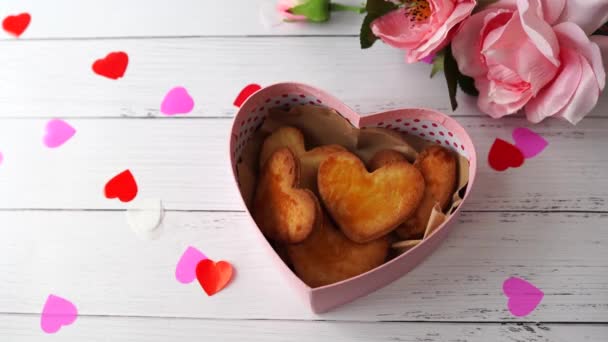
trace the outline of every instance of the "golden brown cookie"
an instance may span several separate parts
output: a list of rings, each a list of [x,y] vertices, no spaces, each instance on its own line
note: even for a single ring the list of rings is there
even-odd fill
[[[330,155],[320,165],[318,175],[318,188],[323,202],[334,220],[347,237],[356,242],[363,243],[376,239],[389,233],[412,214],[419,204],[424,192],[424,180],[419,170],[406,162],[398,162],[387,165],[371,173],[367,171],[362,161],[356,156],[349,152],[338,152]]]
[[[404,157],[402,153],[388,149],[384,149],[386,150],[381,150],[376,153],[372,158],[369,163],[369,167],[370,171],[374,171],[386,165],[396,162],[407,162],[406,158]]]
[[[424,196],[419,207],[411,218],[406,221],[402,226],[397,229],[399,236],[405,239],[422,238],[426,229],[428,221],[434,206],[438,204],[442,211],[445,211],[455,190],[457,174],[457,162],[455,156],[447,149],[438,145],[433,145],[424,149],[419,155],[413,166],[419,169],[423,176],[426,184]]]
[[[296,128],[289,126],[285,126],[279,128],[264,140],[259,157],[260,170],[266,162],[275,151],[282,147],[288,147],[290,150],[297,159],[300,155],[305,152],[305,142],[303,134]]]
[[[321,211],[319,203],[316,197],[310,190],[297,188],[298,183],[299,167],[297,160],[288,148],[282,147],[273,153],[263,167],[256,190],[253,205],[253,217],[263,233],[272,240],[290,243],[297,243],[303,241],[320,221],[321,217]]]
[[[306,284],[313,288],[338,282],[358,275],[373,269],[383,263],[387,256],[389,248],[389,242],[387,238],[383,237],[364,244],[359,244],[351,241],[339,230],[335,228],[330,219],[324,215],[322,224],[312,232],[310,236],[300,244],[291,245],[287,247],[289,256],[296,273]]]
[[[318,196],[317,179],[318,169],[321,163],[330,155],[334,153],[346,151],[346,149],[339,145],[327,145],[314,148],[300,155],[300,187],[311,190]]]
[[[300,168],[300,174],[299,179],[301,188],[309,189],[318,195],[317,184],[317,173],[320,163],[330,154],[335,152],[346,151],[345,148],[339,145],[330,145],[320,146],[307,151],[305,149],[305,140],[300,130],[296,128],[288,126],[283,126],[274,131],[272,134],[265,139],[261,149],[259,161],[261,167],[273,152],[282,147],[287,147],[299,161]]]

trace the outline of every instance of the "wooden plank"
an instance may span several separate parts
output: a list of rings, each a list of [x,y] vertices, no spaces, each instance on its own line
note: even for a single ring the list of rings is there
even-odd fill
[[[123,212],[0,211],[1,226],[0,271],[6,281],[0,282],[0,313],[39,313],[49,292],[73,300],[83,315],[153,316],[222,319],[276,319],[360,321],[455,321],[608,322],[608,214],[528,213],[464,213],[446,242],[428,259],[408,275],[382,289],[330,313],[314,316],[290,288],[281,272],[263,252],[245,213],[198,213],[168,212],[165,218],[165,232],[158,241],[139,241],[127,227]],[[238,275],[225,290],[212,297],[207,297],[196,282],[188,285],[179,284],[174,278],[175,264],[188,245],[196,246],[211,258],[231,261]],[[522,319],[514,317],[507,310],[501,283],[510,276],[518,276],[528,280],[544,291],[546,297],[531,315]]]
[[[0,59],[3,69],[0,81],[0,117],[138,117],[161,116],[159,109],[163,97],[170,88],[179,85],[185,86],[195,99],[196,105],[190,116],[233,117],[237,110],[232,104],[237,94],[246,84],[253,83],[268,85],[279,82],[296,81],[318,86],[332,93],[361,113],[367,113],[402,107],[430,107],[457,116],[484,115],[477,110],[474,99],[465,95],[460,96],[460,108],[454,113],[450,108],[444,77],[429,78],[430,66],[423,63],[409,65],[404,62],[402,52],[382,45],[361,52],[357,38],[331,37],[312,37],[308,38],[248,38],[134,39],[69,41],[32,41],[0,42]],[[98,76],[91,71],[92,62],[112,51],[126,51],[130,57],[130,63],[124,78],[114,81]],[[605,116],[608,108],[608,96],[603,96],[599,105],[590,116]]]
[[[317,85],[333,93],[358,110],[365,113],[389,108],[430,105],[445,110],[450,107],[445,82],[441,77],[429,79],[430,66],[426,65],[405,65],[401,52],[381,46],[374,50],[360,51],[357,38],[316,38],[223,38],[66,41],[59,42],[53,41],[0,42],[0,59],[5,67],[0,82],[0,116],[7,117],[111,117],[137,117],[160,116],[159,108],[163,97],[170,88],[179,85],[185,86],[195,99],[196,105],[190,116],[233,116],[237,110],[232,103],[241,89],[249,83],[268,85],[279,82],[294,81]],[[91,71],[92,62],[112,51],[126,51],[130,57],[130,64],[123,79],[115,81],[98,76]]]
[[[192,0],[158,0],[154,1],[134,0],[127,2],[116,0],[99,1],[94,4],[59,0],[50,3],[33,0],[4,0],[0,9],[0,18],[28,11],[32,16],[31,24],[20,39],[127,37],[205,36],[293,35],[358,35],[364,16],[352,13],[335,13],[331,21],[324,24],[281,24],[274,8],[275,0],[238,0],[213,2]],[[341,0],[345,4],[361,5],[361,1],[354,0]],[[0,30],[0,39],[13,39],[7,34]]]
[[[9,341],[14,342],[38,341],[43,339],[51,341],[143,341],[147,342],[190,339],[210,341],[329,341],[406,341],[417,342],[421,341],[434,342],[444,341],[461,342],[514,341],[571,341],[604,342],[608,333],[608,326],[604,325],[525,324],[521,325],[492,323],[488,324],[468,323],[464,324],[444,323],[404,323],[388,322],[379,324],[375,323],[279,321],[198,320],[190,319],[115,317],[98,317],[82,316],[72,325],[64,328],[54,335],[45,335],[38,326],[39,318],[34,315],[28,316],[0,315],[0,335],[9,337]]]
[[[23,120],[9,119],[0,121],[0,149],[4,155],[4,161],[0,168],[0,189],[4,195],[0,197],[0,208],[8,209],[31,208],[62,209],[123,209],[125,204],[103,197],[103,186],[111,177],[127,168],[131,169],[139,185],[139,198],[161,198],[168,209],[185,210],[243,210],[230,170],[228,156],[228,139],[231,119],[74,119],[68,120],[79,132],[61,148],[50,150],[43,146],[42,139],[46,120],[40,119]],[[608,167],[608,156],[603,149],[608,143],[608,120],[599,118],[587,119],[576,127],[553,121],[533,127],[550,142],[548,149],[539,156],[526,162],[523,167],[501,173],[490,169],[486,162],[489,149],[495,138],[510,140],[513,128],[526,124],[522,119],[508,119],[497,121],[487,118],[458,118],[470,133],[476,145],[479,158],[478,178],[469,203],[465,203],[465,210],[509,210],[608,211],[608,179],[605,171]]]

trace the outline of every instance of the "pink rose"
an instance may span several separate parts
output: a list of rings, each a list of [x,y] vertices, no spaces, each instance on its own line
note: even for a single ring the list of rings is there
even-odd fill
[[[372,32],[384,42],[394,47],[407,50],[406,59],[408,63],[413,63],[421,60],[435,53],[449,43],[450,34],[454,28],[470,15],[476,4],[476,0],[416,0],[371,22]]]
[[[277,11],[285,20],[292,21],[306,21],[307,17],[303,15],[295,15],[289,12],[293,7],[300,5],[306,1],[302,0],[278,0],[276,7]]]
[[[549,116],[561,117],[575,124],[595,106],[604,87],[606,77],[600,50],[597,44],[591,41],[583,29],[576,23],[566,21],[569,4],[566,0],[504,0],[472,16],[464,23],[452,42],[452,51],[462,73],[474,78],[476,87],[479,91],[478,105],[481,110],[496,118],[514,113],[523,108],[530,122],[539,122]],[[600,26],[598,17],[589,12],[589,17],[598,24],[581,23],[592,32]],[[582,6],[576,10],[581,12],[597,10],[596,6]],[[592,5],[597,0],[584,0]],[[583,17],[577,12],[576,18]]]

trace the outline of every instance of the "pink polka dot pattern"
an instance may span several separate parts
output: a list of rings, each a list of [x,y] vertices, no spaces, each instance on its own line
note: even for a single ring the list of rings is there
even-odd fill
[[[400,118],[401,119],[388,120],[384,120],[371,126],[374,127],[383,127],[422,138],[426,140],[432,141],[445,147],[449,148],[462,155],[468,158],[469,155],[461,141],[455,134],[438,123],[430,121],[418,119],[414,119]]]
[[[258,101],[245,116],[240,119],[236,124],[239,130],[237,134],[233,134],[231,138],[234,146],[233,157],[237,162],[241,156],[243,149],[252,136],[255,131],[259,129],[271,108],[277,108],[288,111],[291,107],[304,104],[309,105],[314,105],[323,106],[322,101],[313,96],[299,93],[291,93],[289,94],[281,94],[272,98],[265,98]]]
[[[234,147],[233,156],[237,162],[240,158],[244,148],[255,131],[259,129],[271,108],[279,108],[288,111],[291,107],[303,104],[324,106],[323,101],[315,97],[308,94],[292,93],[287,94],[283,93],[271,98],[263,98],[258,101],[252,106],[247,115],[242,117],[236,124],[238,128],[238,133],[232,135],[231,139]],[[437,122],[419,119],[403,118],[384,120],[368,127],[382,127],[422,138],[436,143],[451,149],[468,158],[469,155],[460,139],[452,132],[447,129]]]

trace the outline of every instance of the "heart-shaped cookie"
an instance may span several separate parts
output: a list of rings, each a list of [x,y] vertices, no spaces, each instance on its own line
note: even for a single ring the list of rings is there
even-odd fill
[[[399,236],[405,239],[418,239],[423,237],[432,212],[435,205],[438,205],[442,212],[446,210],[452,196],[456,189],[457,167],[456,159],[447,149],[437,145],[431,145],[423,150],[418,156],[414,166],[420,170],[425,182],[425,189],[423,199],[413,215],[401,226],[396,231]]]
[[[363,244],[356,243],[350,240],[339,230],[333,225],[329,217],[323,217],[322,224],[312,232],[310,236],[301,243],[287,246],[289,258],[296,272],[305,283],[312,287],[317,287],[335,283],[369,271],[382,264],[388,255],[389,240],[385,237]]]
[[[336,152],[347,151],[344,147],[335,144],[331,145],[318,146],[306,152],[304,137],[300,130],[296,128],[288,126],[284,126],[279,128],[265,139],[261,149],[259,161],[261,169],[272,153],[282,147],[287,147],[299,161],[300,168],[299,183],[299,187],[313,191],[318,196],[317,181],[317,174],[320,163],[331,154]]]
[[[283,147],[273,152],[263,167],[257,187],[253,203],[253,216],[263,233],[271,239],[277,241],[289,243],[297,243],[304,240],[320,222],[321,210],[317,198],[309,189],[298,189],[299,166],[298,161],[289,148]]]
[[[339,227],[350,239],[356,242],[363,243],[376,239],[387,234],[404,221],[414,212],[421,200],[424,192],[424,180],[420,172],[408,162],[398,162],[389,164],[371,173],[367,171],[362,161],[356,156],[349,152],[339,152],[331,155],[321,163],[318,173],[318,189],[324,204]]]

